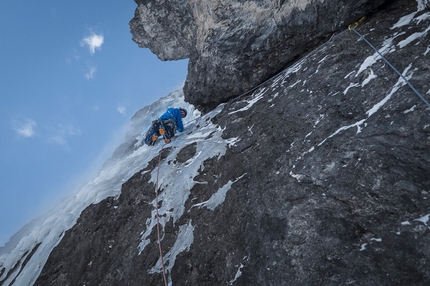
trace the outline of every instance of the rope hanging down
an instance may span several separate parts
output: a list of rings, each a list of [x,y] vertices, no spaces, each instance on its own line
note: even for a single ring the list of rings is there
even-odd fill
[[[420,98],[430,109],[430,104],[414,87],[406,78],[406,77],[395,68],[379,51],[379,50],[374,47],[366,38],[355,29],[358,25],[360,23],[364,20],[364,17],[359,20],[359,21],[354,23],[356,24],[351,29],[351,25],[348,26],[348,30],[353,31],[371,47],[388,65],[406,82],[409,86]]]
[[[164,266],[164,261],[162,251],[161,243],[160,226],[159,220],[158,203],[159,205],[158,198],[158,189],[159,173],[161,158],[161,156],[164,146],[160,149],[159,155],[157,168],[156,187],[155,191],[156,193],[156,204],[155,208],[156,208],[157,227],[157,231],[158,245],[160,257],[162,268],[164,282],[165,286],[168,286],[165,269]]]

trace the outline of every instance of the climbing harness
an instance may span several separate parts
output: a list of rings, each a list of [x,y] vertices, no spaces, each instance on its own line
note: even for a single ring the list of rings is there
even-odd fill
[[[158,191],[159,187],[158,186],[159,176],[159,172],[161,159],[161,155],[164,148],[164,146],[160,149],[159,155],[157,169],[156,184],[155,188],[156,196],[156,203],[155,210],[156,208],[157,226],[157,231],[158,245],[160,257],[160,259],[162,267],[163,277],[165,285],[166,286],[168,286],[165,269],[164,266],[164,262],[161,244],[160,225],[159,220],[158,203],[159,205],[158,198]]]
[[[379,50],[372,45],[363,35],[359,33],[356,29],[360,23],[364,20],[365,16],[357,22],[355,22],[354,27],[351,28],[351,25],[347,26],[349,31],[354,31],[357,35],[369,45],[382,59],[396,72],[409,86],[420,98],[428,107],[430,107],[430,103],[422,96],[406,78],[406,77],[395,68],[379,51]]]

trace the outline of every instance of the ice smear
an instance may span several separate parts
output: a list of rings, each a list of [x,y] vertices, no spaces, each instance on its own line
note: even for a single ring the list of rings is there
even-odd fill
[[[241,271],[244,266],[245,265],[241,264],[240,265],[235,275],[234,279],[230,281],[230,285],[234,285],[232,284],[240,277],[242,273]]]
[[[160,224],[164,227],[165,223],[172,219],[174,224],[184,213],[185,203],[189,196],[191,189],[197,182],[192,179],[197,175],[199,171],[204,169],[203,162],[207,159],[224,155],[229,144],[234,144],[234,140],[225,140],[221,138],[223,130],[209,120],[211,116],[215,116],[223,109],[224,105],[221,105],[216,109],[198,120],[193,124],[200,127],[190,134],[177,137],[169,146],[172,150],[168,157],[161,161],[159,165],[159,176],[158,185],[161,191],[159,195],[159,201],[162,203],[158,210],[160,217]],[[147,222],[146,231],[143,232],[141,242],[138,246],[140,254],[149,242],[148,237],[156,223],[156,215],[154,210]],[[176,156],[183,146],[191,145],[190,144],[196,143],[196,154],[191,158],[183,163],[176,162]],[[157,183],[157,168],[151,174],[151,182]],[[206,140],[209,134],[212,136],[210,140]],[[155,198],[151,203],[155,208]]]
[[[410,108],[411,109],[406,110],[403,112],[404,114],[414,111],[416,107],[416,105],[415,105]]]
[[[380,55],[376,52],[374,54],[366,58],[365,60],[360,67],[356,75],[356,77],[362,73],[365,70],[374,64],[379,60],[381,59]],[[382,47],[378,49],[380,53],[380,54],[385,55],[388,53],[394,52],[393,47],[393,40],[397,37],[404,33],[400,33],[400,34],[395,35],[391,38],[385,40]]]
[[[324,56],[324,58],[318,61],[318,63],[322,63],[324,61],[328,58],[328,54],[327,56]]]
[[[189,223],[184,225],[180,226],[178,236],[173,246],[168,253],[163,256],[164,263],[166,264],[165,269],[169,276],[169,284],[172,284],[171,276],[170,274],[175,262],[177,255],[184,251],[189,251],[194,239],[194,225],[193,227],[190,220]],[[162,273],[162,265],[160,257],[155,266],[148,271],[149,274]]]
[[[264,87],[258,94],[254,96],[250,99],[244,101],[248,103],[245,107],[244,107],[235,111],[234,111],[228,114],[233,114],[239,112],[247,110],[250,108],[257,102],[261,99],[263,98],[263,94],[264,94],[266,90]]]
[[[430,214],[428,214],[420,218],[413,220],[415,221],[419,221],[423,223],[425,225],[430,228],[427,223],[428,223],[430,215]]]
[[[351,72],[347,74],[344,78],[345,79],[349,77],[349,76],[355,72],[356,71],[351,71]]]
[[[206,201],[201,203],[195,204],[191,207],[197,207],[202,208],[200,207],[206,206],[208,209],[213,210],[218,206],[224,202],[227,191],[231,188],[232,184],[236,182],[242,178],[245,174],[244,174],[232,182],[229,179],[228,183],[221,188],[215,193],[211,196],[209,200]]]
[[[291,74],[298,72],[302,67],[302,65],[305,60],[306,59],[302,59],[296,63],[292,66],[286,69],[273,79],[273,83],[271,87],[273,88],[277,86],[280,86],[288,82],[290,88],[294,87],[296,85],[302,81],[300,80],[291,85],[290,84],[287,80]],[[252,94],[250,99],[246,99],[242,101],[249,103],[246,106],[240,109],[234,111],[228,114],[232,114],[248,110],[251,107],[257,102],[263,98],[264,94],[267,90],[267,88],[263,88],[256,94]],[[274,96],[275,97],[278,95]]]
[[[348,91],[349,89],[353,87],[357,87],[361,85],[357,83],[350,83],[350,85],[344,90],[343,94],[345,95]]]
[[[368,77],[362,82],[361,87],[363,87],[367,84],[373,79],[377,77],[374,73],[372,69],[370,69],[370,73]]]
[[[293,84],[288,87],[291,88],[300,83],[301,81],[302,80],[298,80]]]
[[[399,28],[403,26],[409,25],[417,13],[418,12],[413,12],[413,13],[406,15],[400,18],[399,21],[390,28],[390,29],[394,30],[393,29]]]
[[[343,131],[355,127],[357,127],[357,133],[361,133],[361,126],[365,121],[382,107],[392,96],[400,87],[406,84],[403,78],[399,77],[398,81],[397,82],[393,87],[388,95],[387,95],[379,102],[366,112],[367,116],[367,118],[358,121],[350,125],[341,127],[332,134],[323,140],[317,145],[320,146],[326,142],[329,139]],[[413,75],[409,75],[409,78],[405,76],[411,67],[411,65],[409,65],[402,74],[408,79]]]
[[[422,32],[418,32],[413,34],[409,36],[404,40],[403,40],[398,43],[399,48],[403,48],[407,45],[414,41],[415,40],[427,35],[427,34],[430,30],[430,25],[427,29]]]
[[[317,120],[314,124],[314,129],[316,126],[316,124],[317,126],[319,122],[323,119],[324,119],[325,115],[324,114],[320,114],[318,119]]]
[[[349,129],[353,127],[357,127],[357,133],[360,133],[361,131],[361,127],[359,126],[364,123],[366,119],[363,119],[353,124],[346,126],[341,127],[332,134],[319,143],[318,146],[320,146],[325,143],[325,141],[340,133],[342,131]]]
[[[418,8],[417,6],[418,11],[421,11],[425,9],[426,8],[426,4],[429,4],[429,1],[427,0],[417,0],[417,2]]]
[[[426,12],[428,13],[425,13],[415,18],[414,20],[418,25],[421,21],[425,21],[429,20],[430,16],[430,12]]]
[[[367,247],[368,243],[363,243],[360,248],[359,250],[360,252],[366,250],[366,245]],[[382,242],[382,239],[380,238],[372,238],[370,239],[371,241]]]
[[[297,72],[302,68],[302,64],[304,61],[304,59],[301,60],[292,66],[288,68],[282,72],[276,77],[273,80],[272,88],[285,84],[287,77],[288,79],[290,75]],[[291,86],[289,82],[288,83],[290,88],[291,88],[302,81],[300,80],[299,80]]]
[[[406,83],[401,76],[393,87],[389,94],[382,100],[371,108],[371,109],[366,112],[369,118],[371,116],[381,108],[391,97],[398,89],[406,84]],[[407,73],[411,67],[411,64],[404,70],[403,75],[408,80],[413,76],[411,75],[407,77],[406,76]]]

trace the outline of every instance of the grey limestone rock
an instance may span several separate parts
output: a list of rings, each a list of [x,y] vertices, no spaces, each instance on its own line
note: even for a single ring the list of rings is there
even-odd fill
[[[250,89],[278,72],[331,36],[336,32],[377,9],[383,4],[392,1],[386,0],[357,1],[351,0],[299,0],[295,1],[263,0],[215,0],[211,1],[189,0],[178,0],[174,1],[160,0],[153,1],[143,0],[136,0],[137,6],[134,17],[130,22],[130,29],[134,40],[140,47],[148,48],[162,60],[175,60],[189,58],[188,73],[184,88],[186,100],[205,112],[211,110],[219,104]]]

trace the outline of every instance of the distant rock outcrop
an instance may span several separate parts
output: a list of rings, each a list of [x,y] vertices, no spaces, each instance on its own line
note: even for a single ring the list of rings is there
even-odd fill
[[[175,285],[430,285],[430,109],[411,89],[367,44],[352,31],[343,33],[267,82],[251,94],[220,106],[194,122],[187,131],[164,148],[160,161],[161,200],[159,204],[163,250],[168,278]],[[315,18],[292,12],[288,27],[297,29],[295,35],[288,36],[290,43],[301,43],[297,49],[282,46],[270,28],[267,35],[260,31],[268,19],[256,8],[280,3],[279,11],[306,1],[240,1],[236,4],[224,1],[136,1],[140,3],[133,26],[136,30],[145,9],[162,13],[153,22],[170,20],[174,31],[192,29],[170,44],[173,50],[159,51],[160,58],[191,57],[188,89],[200,76],[207,79],[200,83],[194,102],[211,107],[216,103],[203,96],[207,92],[212,96],[243,90],[274,72],[287,62],[278,63],[282,53],[295,56],[302,52],[303,44],[317,43],[321,38],[308,38],[312,34],[324,35],[342,24],[330,9],[332,1],[313,1],[314,7],[304,5],[303,9],[315,12]],[[124,183],[119,198],[109,198],[87,208],[53,251],[35,285],[163,285],[154,218],[155,197],[153,176],[158,164],[157,155],[147,165]],[[430,12],[422,7],[423,1],[397,1],[357,27],[422,94],[429,98]],[[239,71],[220,72],[236,65],[226,60],[240,54],[237,44],[241,36],[247,44],[252,60],[238,62]],[[253,7],[254,15],[261,15],[261,26],[251,33],[255,20],[244,30],[244,18],[235,14],[240,7]],[[195,23],[202,8],[202,4],[214,14],[206,19],[208,28]],[[206,154],[212,149],[202,149],[225,141],[228,147],[220,156]],[[336,1],[349,12],[353,3],[379,3],[383,1]],[[188,171],[203,156],[208,156],[192,177]],[[170,3],[181,3],[186,7],[169,13],[161,7],[174,8]],[[193,41],[212,47],[190,51]],[[258,60],[254,49],[272,51]],[[178,186],[168,180],[172,175],[177,178],[186,183]],[[146,31],[152,37],[161,36],[154,27]],[[137,38],[142,32],[135,31],[135,40],[150,46]],[[120,150],[132,151],[130,142]],[[232,28],[230,38],[226,33],[229,22]],[[322,10],[330,20],[321,21]],[[179,21],[178,12],[184,13],[184,22]],[[269,72],[269,63],[276,63],[275,67]],[[266,76],[257,76],[259,68]],[[234,39],[230,50],[228,38]],[[242,78],[241,89],[235,86]],[[214,66],[223,66],[217,73]],[[191,18],[190,10],[198,13]],[[201,55],[204,50],[213,55]],[[219,85],[223,77],[226,86]],[[214,83],[208,84],[213,75]]]
[[[218,0],[208,1],[184,0],[169,1],[161,0],[152,1],[142,0],[135,0],[138,6],[134,18],[129,22],[133,39],[140,47],[148,48],[162,60],[175,60],[189,58],[188,73],[184,88],[185,99],[189,102],[205,112],[260,83],[276,73],[301,56],[332,36],[333,33],[373,11],[383,4],[393,0],[367,0],[363,1],[347,0],[300,0],[296,1],[284,0],[236,0],[222,1]]]

